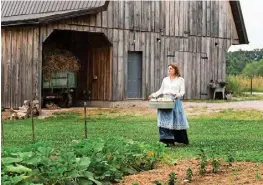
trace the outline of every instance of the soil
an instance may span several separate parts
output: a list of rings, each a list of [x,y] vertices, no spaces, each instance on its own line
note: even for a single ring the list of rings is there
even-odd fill
[[[242,184],[249,185],[263,185],[263,163],[242,162],[238,162],[232,163],[231,167],[226,163],[221,161],[222,165],[219,172],[215,173],[212,172],[212,167],[210,163],[204,176],[199,175],[198,160],[192,159],[193,160],[187,160],[178,161],[176,165],[171,166],[165,165],[167,166],[160,166],[153,170],[142,172],[137,174],[124,177],[124,182],[117,185],[131,185],[134,183],[141,185],[153,185],[153,182],[157,180],[162,183],[168,182],[169,178],[169,174],[174,171],[177,175],[177,184],[209,185],[244,185]],[[187,182],[186,176],[187,168],[191,168],[193,173],[192,180]]]

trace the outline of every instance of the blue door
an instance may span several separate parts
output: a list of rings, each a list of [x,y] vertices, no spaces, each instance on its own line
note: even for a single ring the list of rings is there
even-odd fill
[[[137,52],[129,51],[128,54],[128,79],[127,98],[142,98],[142,52]]]

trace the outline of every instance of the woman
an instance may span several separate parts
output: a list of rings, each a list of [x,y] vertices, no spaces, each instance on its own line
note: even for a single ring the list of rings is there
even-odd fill
[[[157,113],[160,141],[164,143],[168,146],[172,146],[175,142],[180,143],[189,144],[187,133],[185,129],[189,128],[188,122],[186,117],[182,106],[181,99],[185,93],[185,85],[184,80],[181,76],[177,65],[171,64],[168,67],[169,76],[163,79],[161,87],[157,92],[153,93],[149,96],[149,99],[156,98],[160,95],[162,95],[167,98],[171,98],[171,99],[175,100],[175,105],[173,109],[158,109]]]

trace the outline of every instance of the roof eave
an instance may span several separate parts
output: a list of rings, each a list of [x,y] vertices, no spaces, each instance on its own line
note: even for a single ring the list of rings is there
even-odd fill
[[[236,27],[239,40],[239,43],[242,44],[249,44],[249,42],[247,34],[245,25],[241,8],[240,2],[237,0],[235,1],[230,1],[231,8],[235,24]]]

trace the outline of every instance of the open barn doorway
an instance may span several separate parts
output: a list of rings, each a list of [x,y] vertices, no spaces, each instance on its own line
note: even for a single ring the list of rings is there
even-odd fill
[[[111,49],[112,45],[103,33],[97,33],[62,30],[54,30],[51,34],[45,41],[43,44],[42,71],[42,106],[44,107],[54,105],[61,107],[68,107],[76,105],[81,101],[103,100],[103,101],[112,99],[110,91],[111,87],[111,54],[112,50]]]

